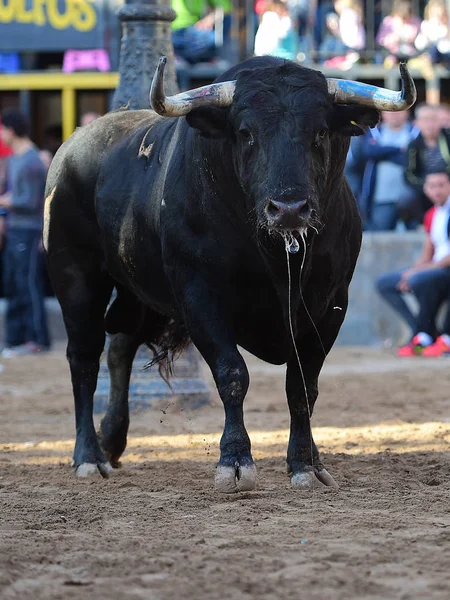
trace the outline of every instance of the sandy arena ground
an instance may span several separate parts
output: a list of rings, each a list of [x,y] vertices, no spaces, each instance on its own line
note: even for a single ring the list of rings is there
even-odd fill
[[[246,403],[246,419],[261,480],[257,491],[229,497],[214,492],[213,476],[223,418],[221,404],[214,393],[212,406],[190,412],[174,400],[159,408],[134,415],[123,467],[110,480],[80,481],[75,478],[69,465],[74,435],[73,413],[68,368],[61,347],[48,355],[4,361],[0,381],[0,598],[5,599],[190,599],[201,600],[228,599],[412,599],[450,599],[450,360],[396,359],[389,351],[336,349],[329,358],[321,380],[321,392],[312,424],[325,464],[341,486],[338,492],[329,489],[301,492],[291,490],[284,463],[288,432],[288,413],[283,390],[283,370],[251,360],[252,384]]]

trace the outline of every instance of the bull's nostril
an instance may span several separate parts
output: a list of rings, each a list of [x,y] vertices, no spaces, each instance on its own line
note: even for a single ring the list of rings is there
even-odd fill
[[[305,216],[309,214],[310,212],[310,207],[309,205],[306,201],[300,206],[299,213],[301,216]]]
[[[267,214],[272,217],[276,217],[280,214],[282,214],[282,211],[279,204],[271,200],[267,204],[266,208]]]

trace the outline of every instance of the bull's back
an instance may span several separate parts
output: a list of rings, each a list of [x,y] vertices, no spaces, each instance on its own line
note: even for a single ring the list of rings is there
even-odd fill
[[[77,129],[74,133],[58,150],[51,164],[47,178],[44,217],[44,246],[47,251],[57,250],[61,243],[74,243],[99,242],[99,231],[96,219],[95,200],[98,178],[103,164],[115,147],[138,130],[152,125],[159,117],[153,111],[147,110],[132,111],[122,110],[107,114],[88,125]],[[54,233],[52,242],[49,237],[52,229]],[[56,234],[56,228],[61,235]]]

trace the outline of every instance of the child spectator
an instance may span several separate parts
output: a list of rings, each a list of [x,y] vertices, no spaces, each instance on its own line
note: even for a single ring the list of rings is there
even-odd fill
[[[23,114],[14,111],[3,114],[1,134],[3,142],[12,149],[12,154],[8,159],[7,171],[8,191],[0,196],[0,207],[7,210],[7,228],[5,249],[3,255],[4,292],[7,299],[7,310],[5,322],[5,338],[7,347],[2,352],[3,358],[36,353],[48,348],[50,344],[44,302],[43,282],[39,268],[39,256],[42,232],[44,195],[46,175],[46,170],[41,160],[37,149],[28,136],[28,126]]]
[[[327,26],[332,35],[322,44],[321,52],[335,56],[325,61],[324,65],[331,68],[336,68],[344,70],[348,69],[359,60],[359,51],[364,49],[366,41],[363,20],[363,10],[360,0],[335,0],[334,5],[335,13],[330,13],[327,18]]]
[[[390,52],[390,54],[385,61],[385,67],[391,67],[399,60],[406,60],[416,55],[417,51],[414,43],[420,30],[421,20],[417,15],[414,15],[410,0],[394,0],[391,13],[383,19],[376,38],[378,44]]]
[[[254,51],[255,55],[259,56],[268,54],[285,58],[294,59],[296,52],[296,41],[293,27],[293,23],[288,11],[287,4],[281,0],[273,0],[267,4],[267,10],[263,14],[255,38],[255,44]]]
[[[399,356],[407,357],[423,354],[426,347],[431,349],[434,339],[441,349],[446,338],[436,338],[437,331],[435,321],[437,313],[444,300],[448,298],[450,287],[450,183],[449,174],[445,171],[428,173],[425,183],[425,192],[434,205],[425,215],[424,222],[426,237],[420,257],[411,268],[382,275],[376,282],[377,289],[383,298],[408,324],[412,332],[412,341],[397,351]],[[402,296],[411,291],[419,302],[419,312],[415,317]]]
[[[420,32],[415,41],[416,48],[421,52],[427,51],[433,64],[440,63],[446,66],[450,66],[450,41],[449,18],[446,5],[445,0],[429,0],[425,8],[424,13],[425,18],[421,25]]]
[[[445,171],[450,173],[450,130],[442,130],[442,122],[440,118],[440,106],[421,103],[416,108],[415,124],[419,130],[419,135],[409,144],[407,152],[407,163],[405,173],[406,180],[416,191],[420,195],[422,206],[422,215],[430,207],[430,203],[423,193],[426,173],[433,171]]]
[[[399,220],[403,220],[408,229],[415,228],[419,223],[422,215],[418,207],[419,201],[419,194],[406,183],[404,176],[404,170],[406,163],[406,150],[410,142],[414,139],[418,132],[409,119],[409,110],[398,112],[382,112],[382,124],[377,128],[368,132],[365,137],[361,152],[363,158],[367,163],[364,175],[361,203],[366,229],[374,231],[386,231],[395,229]]]

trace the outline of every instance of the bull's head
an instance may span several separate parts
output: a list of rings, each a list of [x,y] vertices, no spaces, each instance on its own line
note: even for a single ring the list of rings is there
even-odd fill
[[[227,138],[234,146],[233,157],[235,170],[241,186],[256,209],[259,224],[270,230],[285,231],[302,231],[319,219],[323,208],[320,201],[332,178],[338,186],[341,178],[336,178],[336,163],[342,175],[349,136],[362,135],[368,127],[374,127],[379,119],[379,111],[399,111],[408,109],[415,102],[416,94],[414,83],[405,64],[400,65],[402,88],[399,93],[358,82],[336,79],[327,79],[319,72],[301,67],[289,61],[266,57],[257,59],[252,59],[252,68],[237,71],[233,80],[216,83],[170,97],[165,97],[163,80],[166,58],[161,59],[152,84],[150,99],[153,109],[162,116],[171,117],[186,116],[188,124],[199,131],[202,136],[212,138]]]

